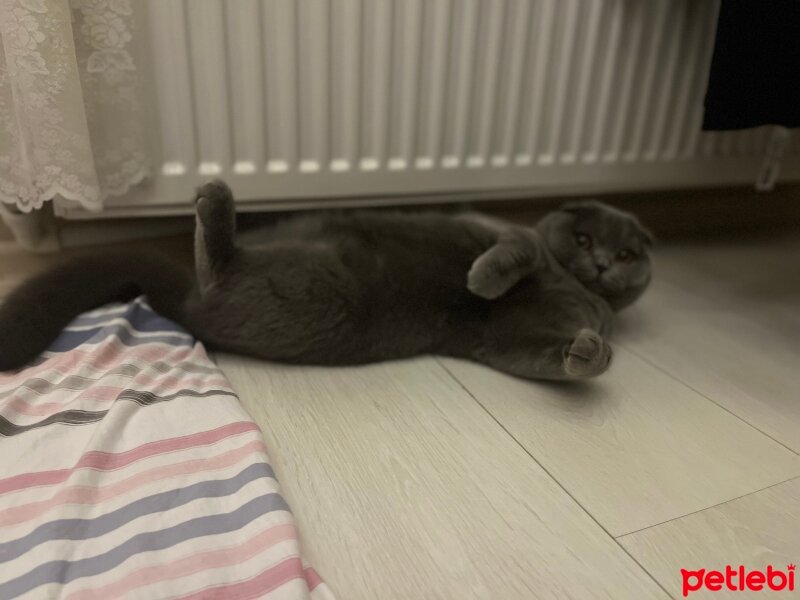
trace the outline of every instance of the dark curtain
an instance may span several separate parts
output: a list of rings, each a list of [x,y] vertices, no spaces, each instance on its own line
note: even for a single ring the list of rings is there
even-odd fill
[[[769,124],[796,127],[800,126],[800,0],[722,0],[706,97],[703,130],[726,130],[746,128]]]

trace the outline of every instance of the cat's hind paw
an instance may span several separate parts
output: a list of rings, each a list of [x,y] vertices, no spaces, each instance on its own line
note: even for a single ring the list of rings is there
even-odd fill
[[[210,182],[205,184],[198,189],[195,198],[195,207],[198,216],[204,224],[209,225],[213,223],[227,220],[232,216],[235,210],[234,199],[231,191],[228,185],[223,181],[219,179],[215,179]]]
[[[575,338],[564,350],[563,367],[567,375],[574,378],[586,378],[599,375],[607,370],[612,358],[612,350],[599,334],[589,329],[581,329]]]

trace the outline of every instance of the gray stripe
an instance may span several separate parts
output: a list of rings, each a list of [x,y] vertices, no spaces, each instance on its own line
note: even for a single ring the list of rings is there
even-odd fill
[[[81,425],[100,421],[110,411],[88,411],[75,409],[56,413],[40,421],[26,425],[15,424],[4,417],[0,415],[0,436],[10,437],[34,429],[57,423],[69,425]],[[141,392],[133,390],[123,390],[114,401],[131,400],[142,406],[147,406],[185,396],[196,397],[205,397],[217,395],[236,397],[235,393],[224,390],[213,389],[203,392],[197,392],[193,390],[185,389],[173,394],[164,396],[158,396],[150,392]]]
[[[172,509],[199,498],[211,498],[231,495],[250,482],[263,477],[275,477],[270,466],[263,463],[254,463],[233,477],[222,480],[203,481],[186,487],[163,492],[140,499],[111,512],[92,519],[60,519],[43,524],[27,535],[12,541],[0,544],[0,564],[15,559],[39,545],[52,540],[83,540],[98,537],[116,529],[142,516]]]
[[[78,391],[86,389],[94,384],[100,383],[103,377],[120,375],[133,377],[142,372],[145,368],[130,364],[122,364],[102,374],[101,378],[94,379],[77,375],[72,375],[54,383],[42,378],[30,378],[16,388],[0,392],[0,399],[10,396],[20,389],[27,388],[40,395],[44,395],[57,390]],[[215,367],[205,367],[198,365],[176,365],[160,361],[147,365],[146,369],[156,371],[161,374],[165,374],[178,369],[186,373],[211,374],[217,374],[219,370]]]
[[[101,420],[108,411],[95,411],[70,410],[57,413],[41,421],[28,425],[18,425],[10,421],[4,417],[0,415],[0,436],[10,437],[22,433],[26,431],[43,427],[55,423],[60,423],[68,425],[81,425],[95,422]]]
[[[94,380],[81,376],[73,375],[67,377],[55,384],[40,378],[32,378],[25,381],[16,388],[4,392],[0,392],[0,399],[5,398],[24,388],[29,389],[40,395],[42,395],[53,390],[64,390],[75,391],[84,389],[93,383]]]
[[[210,515],[193,519],[165,529],[138,534],[116,547],[100,555],[74,561],[59,560],[45,563],[22,575],[0,585],[0,600],[11,600],[39,586],[54,583],[65,584],[81,578],[94,576],[110,570],[119,565],[132,556],[140,553],[161,550],[190,539],[222,534],[240,529],[262,515],[275,511],[284,510],[288,511],[288,507],[282,497],[276,493],[270,493],[255,498],[230,513]]]

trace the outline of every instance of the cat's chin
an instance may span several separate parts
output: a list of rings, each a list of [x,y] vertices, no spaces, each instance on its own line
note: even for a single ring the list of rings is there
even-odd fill
[[[575,268],[574,266],[569,269],[575,278],[586,287],[600,283],[600,276],[596,270],[590,270],[579,268]]]
[[[607,297],[621,293],[625,290],[625,286],[606,280],[601,276],[597,276],[585,281],[579,279],[584,286],[590,291],[602,297]]]
[[[605,295],[608,292],[599,280],[599,278],[595,278],[595,279],[587,281],[582,281],[583,285],[590,291],[601,296]]]
[[[607,283],[597,271],[591,273],[585,272],[577,271],[573,273],[580,283],[581,283],[588,289],[597,293],[599,293],[607,288]]]

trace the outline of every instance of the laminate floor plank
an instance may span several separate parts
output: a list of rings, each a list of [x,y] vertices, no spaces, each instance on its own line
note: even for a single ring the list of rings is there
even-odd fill
[[[729,564],[736,572],[741,564],[749,572],[755,570],[765,571],[768,565],[788,575],[787,565],[796,565],[800,552],[800,478],[789,481],[715,507],[619,538],[624,547],[677,598],[683,597],[683,579],[680,569],[695,571],[699,569],[725,571]],[[696,578],[688,578],[687,593],[689,598],[701,600],[764,598],[797,598],[800,593],[800,579],[795,572],[795,591],[787,589],[779,592],[768,589],[736,591],[727,590],[727,582],[718,590],[690,590],[697,582]],[[733,587],[740,586],[737,574],[730,582]],[[776,587],[781,586],[781,579],[778,575],[773,582]]]
[[[691,387],[796,452],[800,454],[800,259],[800,239],[786,238],[767,242],[669,247],[658,255],[653,286],[635,307],[621,314],[617,342]]]
[[[444,358],[443,364],[496,419],[516,439],[615,537],[687,514],[800,475],[800,457],[693,390],[622,347],[617,346],[611,369],[598,379],[577,385],[536,383],[513,378],[465,361]]]
[[[218,354],[217,359],[245,405],[264,430],[272,460],[286,496],[295,513],[308,558],[342,599],[490,599],[585,598],[643,599],[668,597],[652,580],[461,387],[434,359],[428,358],[353,368],[317,368],[282,366]]]

